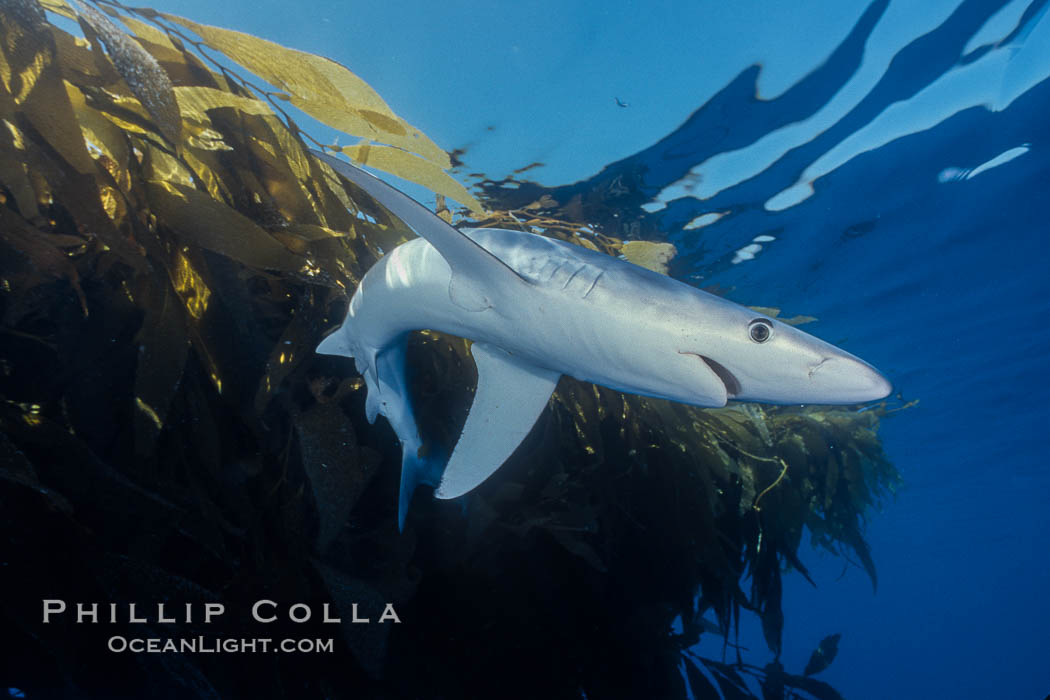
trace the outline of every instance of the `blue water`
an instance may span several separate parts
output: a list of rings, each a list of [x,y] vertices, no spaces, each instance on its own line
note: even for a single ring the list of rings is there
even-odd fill
[[[1050,335],[1045,322],[1050,304],[1044,194],[1050,179],[1049,138],[1045,116],[1050,105],[1050,82],[1041,82],[998,114],[977,105],[958,112],[938,124],[855,157],[818,182],[815,196],[778,214],[756,208],[707,228],[702,239],[715,238],[714,252],[746,244],[752,234],[775,230],[777,241],[759,254],[767,257],[730,267],[709,278],[741,296],[820,317],[813,330],[859,353],[886,371],[906,398],[920,398],[920,406],[885,423],[884,443],[909,485],[897,500],[867,530],[881,574],[877,596],[856,571],[836,583],[839,563],[825,561],[815,592],[796,579],[787,601],[789,662],[803,663],[808,649],[826,632],[844,630],[841,657],[825,676],[850,698],[911,697],[1043,697],[1050,689],[1045,663],[1050,615],[1050,563],[1039,537],[1049,526],[1045,412],[1037,390],[1047,382]],[[697,207],[691,201],[668,208],[666,221],[681,221],[696,211],[761,205],[762,198],[791,183],[815,155],[938,76],[977,22],[959,23],[913,46],[913,59],[902,58],[899,75],[888,74],[869,102],[816,140],[794,149],[770,168]],[[1012,161],[962,181],[939,182],[938,176],[946,167],[972,168],[1024,143],[1030,150]],[[689,247],[692,238],[684,231],[671,238]],[[798,89],[815,97],[823,85]],[[770,108],[766,123],[775,122],[777,110]],[[713,253],[696,257],[701,266]]]
[[[851,698],[920,697],[1043,697],[1050,689],[1045,653],[1050,643],[1050,558],[1040,540],[1050,528],[1050,474],[1047,470],[1046,411],[1037,392],[1048,380],[1050,285],[1045,191],[1050,183],[1049,60],[1042,46],[1029,86],[995,112],[984,106],[1033,65],[1018,66],[1036,38],[1047,41],[1043,3],[1020,3],[1018,22],[983,52],[1007,52],[998,68],[971,82],[951,78],[982,59],[959,55],[1000,3],[964,3],[942,25],[899,51],[880,80],[838,121],[807,141],[794,145],[768,166],[740,180],[723,178],[724,189],[707,199],[675,198],[660,212],[663,228],[689,259],[678,272],[731,288],[738,301],[773,305],[820,317],[809,329],[856,352],[886,371],[904,397],[921,399],[918,406],[885,422],[882,434],[887,451],[903,473],[908,487],[867,528],[880,574],[877,595],[855,567],[840,580],[841,562],[817,555],[816,590],[796,576],[788,584],[785,664],[800,668],[822,635],[843,631],[840,657],[824,677]],[[693,167],[729,150],[745,148],[785,124],[811,117],[851,80],[883,3],[874,3],[827,62],[774,101],[753,100],[755,71],[744,71],[672,137],[630,159],[645,168],[655,196]],[[773,196],[791,187],[822,155],[868,131],[879,132],[879,119],[896,138],[869,141],[815,183],[815,194],[781,211],[769,211]],[[762,233],[773,237],[752,260],[736,260],[736,252]],[[694,218],[708,212],[730,212],[706,228],[680,230]],[[940,81],[956,91],[940,91],[940,101],[912,110]],[[923,109],[945,112],[934,124],[923,124]],[[760,634],[752,632],[749,647],[761,648]],[[723,174],[713,167],[703,175],[716,180]],[[720,126],[722,137],[713,144],[709,135]],[[961,109],[943,109],[952,98]]]
[[[553,186],[594,175],[603,167],[641,170],[650,214],[680,251],[672,274],[697,283],[727,288],[735,301],[818,317],[807,329],[861,356],[886,372],[904,398],[920,404],[885,421],[882,434],[887,452],[905,477],[906,488],[868,523],[867,533],[880,574],[877,593],[861,570],[815,551],[803,554],[819,588],[794,575],[786,579],[784,665],[797,672],[822,636],[843,633],[838,659],[821,677],[855,700],[895,697],[1041,698],[1050,692],[1046,655],[1050,645],[1050,561],[1044,539],[1050,528],[1050,477],[1044,389],[1050,382],[1050,225],[1045,205],[1050,189],[1050,22],[1044,0],[877,2],[738,4],[729,9],[709,3],[557,3],[428,5],[412,2],[354,8],[322,2],[309,22],[278,6],[246,16],[241,4],[166,3],[170,10],[334,57],[362,74],[398,111],[449,149],[468,145],[467,168],[498,177],[538,159],[547,166],[527,174]],[[761,633],[744,629],[744,645],[761,651]]]

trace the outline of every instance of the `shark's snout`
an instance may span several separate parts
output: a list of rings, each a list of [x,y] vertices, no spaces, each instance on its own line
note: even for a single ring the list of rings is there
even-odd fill
[[[890,394],[892,386],[888,380],[872,366],[854,357],[846,355],[827,356],[809,369],[808,375],[814,389],[828,397],[828,401],[842,404],[859,403],[881,399]]]

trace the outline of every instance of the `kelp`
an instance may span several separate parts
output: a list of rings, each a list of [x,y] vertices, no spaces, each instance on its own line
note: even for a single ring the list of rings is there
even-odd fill
[[[809,676],[820,672],[827,668],[834,660],[837,654],[838,644],[841,638],[841,634],[835,634],[824,638],[819,644],[812,654],[804,670],[804,675]]]
[[[707,411],[564,380],[535,428],[506,466],[462,502],[417,497],[405,534],[396,528],[399,447],[387,424],[365,420],[363,383],[348,359],[315,356],[314,346],[341,318],[359,279],[382,254],[410,236],[399,222],[309,153],[309,138],[283,109],[287,103],[365,140],[341,151],[468,205],[478,225],[530,229],[667,272],[673,247],[605,235],[584,220],[578,200],[561,204],[548,192],[523,206],[488,196],[489,214],[444,172],[449,159],[342,65],[231,31],[112,2],[4,0],[0,17],[0,577],[0,682],[35,695],[130,697],[716,697],[838,697],[828,685],[773,664],[760,668],[745,664],[731,639],[741,614],[759,614],[770,648],[779,653],[782,627],[781,578],[787,568],[808,576],[798,550],[807,529],[816,544],[859,561],[875,581],[874,561],[862,536],[863,520],[899,483],[877,440],[878,421],[892,409],[732,407]],[[449,450],[466,414],[476,374],[466,341],[424,331],[410,341],[411,388],[429,450]],[[106,652],[108,636],[196,636],[336,638],[330,655],[131,655]],[[43,598],[88,602],[224,604],[229,612],[217,623],[41,625]],[[401,625],[253,624],[246,611],[261,598],[331,606],[345,620],[389,601],[398,609]],[[718,633],[737,658],[702,659],[690,651],[701,635]],[[83,38],[50,23],[46,10],[80,22]],[[272,87],[260,87],[214,58],[218,51]],[[832,661],[834,644],[807,667],[807,674]]]

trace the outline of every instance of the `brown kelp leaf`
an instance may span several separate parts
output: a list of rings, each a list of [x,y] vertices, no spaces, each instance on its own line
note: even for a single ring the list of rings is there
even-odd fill
[[[818,320],[816,317],[805,315],[797,315],[792,317],[778,319],[782,322],[788,325],[796,326],[814,322]]]
[[[15,105],[23,104],[45,69],[53,63],[54,52],[47,42],[40,41],[37,32],[16,20],[17,14],[0,14],[0,28],[9,39],[0,48],[0,86],[5,94],[5,112],[13,109]]]
[[[771,318],[777,318],[781,312],[780,308],[757,306],[749,306],[750,309],[764,316]]]
[[[196,268],[191,260],[180,250],[175,252],[174,259],[167,266],[172,285],[175,292],[181,300],[186,311],[194,321],[200,321],[207,311],[212,291]]]
[[[316,543],[318,552],[324,552],[346,523],[348,516],[376,472],[379,462],[377,453],[359,447],[350,419],[336,403],[318,403],[295,417],[294,421],[303,467],[309,479],[320,522]]]
[[[32,220],[39,215],[37,194],[30,180],[27,170],[25,149],[26,145],[24,136],[14,124],[5,120],[0,127],[0,181],[9,191],[23,217],[28,220]]]
[[[87,103],[115,125],[128,133],[147,136],[159,135],[153,119],[139,101],[134,96],[118,94],[110,91],[86,89],[84,93]]]
[[[210,149],[197,148],[201,143],[194,137],[189,137],[186,142],[192,147],[184,149],[181,160],[192,170],[197,181],[202,184],[209,195],[217,201],[232,201],[232,195],[223,177],[224,171],[221,164],[214,154],[213,150],[225,150],[215,143],[210,144],[214,147]]]
[[[451,167],[448,155],[418,130],[401,120],[369,85],[345,67],[329,59],[289,48],[243,33],[197,23],[175,15],[163,14],[164,18],[188,28],[196,33],[210,46],[278,88],[288,93],[292,104],[326,124],[349,134],[375,140],[412,151],[443,168]]]
[[[78,1],[78,10],[82,21],[96,33],[114,65],[135,96],[151,115],[161,133],[173,144],[181,143],[181,122],[172,84],[167,74],[150,54],[133,38],[127,34],[109,19],[89,5]]]
[[[438,166],[400,149],[365,143],[339,149],[358,164],[370,166],[424,186],[436,193],[441,194],[469,207],[474,213],[483,214],[484,209],[478,200],[470,194],[467,189]]]
[[[37,488],[41,487],[36,470],[28,458],[10,439],[5,433],[0,432],[0,464],[4,465],[4,469],[0,469],[0,478],[17,481],[32,488]],[[27,414],[31,416],[32,412]]]
[[[233,162],[249,167],[236,167],[234,182],[239,181],[252,201],[243,201],[240,208],[269,229],[282,227],[293,221],[315,224],[323,224],[321,206],[315,198],[312,183],[313,165],[298,138],[288,130],[282,121],[273,115],[236,113],[225,110],[216,110],[209,115],[229,146],[241,155]]]
[[[705,660],[706,668],[716,680],[722,697],[726,700],[754,700],[754,696],[741,676],[731,665],[717,662],[710,660]]]
[[[346,234],[322,227],[305,224],[292,225],[272,230],[271,235],[293,253],[317,261],[324,261],[326,275],[337,285],[345,289],[354,289],[359,278],[357,254],[353,245],[347,242],[355,239],[353,234]]]
[[[273,171],[258,171],[262,183],[284,217],[289,221],[297,221],[302,223],[325,224],[323,213],[313,191],[307,184],[311,179],[313,171],[312,159],[303,147],[302,142],[277,117],[264,115],[245,122],[254,124],[249,143],[259,160],[271,166]]]
[[[597,571],[603,573],[608,571],[607,566],[592,545],[581,539],[577,535],[559,530],[553,527],[548,527],[547,530],[560,545],[570,553],[580,558]]]
[[[329,213],[329,221],[328,226],[343,229],[352,229],[359,234],[356,238],[377,259],[382,256],[381,250],[391,250],[398,245],[416,237],[412,230],[371,198],[359,196],[360,190],[349,184],[326,163],[317,158],[311,158],[314,169],[313,177],[326,186],[320,189],[322,193],[332,193],[342,206]],[[333,214],[337,215],[344,223],[340,226],[334,219]]]
[[[804,676],[810,676],[820,672],[827,668],[834,660],[837,654],[838,648],[838,644],[841,638],[841,634],[837,633],[824,638],[813,652],[804,670]]]
[[[219,253],[253,268],[298,273],[304,271],[305,261],[291,253],[254,222],[231,208],[215,200],[207,194],[186,186],[167,181],[150,181],[146,186],[150,206],[160,223],[172,228],[185,241]]]
[[[59,493],[40,482],[36,469],[24,453],[8,436],[4,431],[0,430],[0,473],[0,501],[5,491],[10,494],[9,498],[14,498],[23,503],[27,499],[33,499],[45,503],[48,511],[65,515],[72,515],[74,510],[71,504]],[[28,413],[24,416],[32,420],[33,413]]]
[[[760,616],[763,634],[768,647],[778,657],[780,656],[784,623],[784,616],[782,608],[782,578],[776,554],[768,545],[757,557],[757,565],[752,572],[753,598],[761,605]]]
[[[873,591],[877,591],[877,572],[873,558],[871,554],[870,547],[859,532],[855,523],[850,523],[845,532],[840,534],[841,540],[852,547],[856,555],[860,558],[861,562],[873,585]]]
[[[380,624],[379,619],[389,601],[388,596],[367,582],[324,564],[317,562],[316,566],[333,600],[335,611],[339,615],[344,638],[353,655],[364,670],[374,678],[380,677],[386,655],[388,638],[393,624],[389,621]],[[370,624],[354,624],[354,617],[370,619]]]
[[[763,700],[786,700],[784,678],[786,675],[779,660],[775,660],[768,663],[763,669],[764,675],[760,680],[762,695]]]
[[[781,309],[772,307],[751,306],[747,307],[769,318],[776,318],[780,321],[788,325],[797,326],[819,320],[815,317],[804,315],[798,315],[788,318],[780,318]]]
[[[310,341],[312,328],[321,321],[323,310],[319,304],[314,304],[314,294],[307,290],[300,299],[289,322],[285,326],[280,338],[269,354],[263,374],[255,393],[254,404],[256,412],[262,415],[274,394],[281,389],[287,376],[305,359],[311,356],[313,351],[313,342]]]
[[[51,33],[55,43],[57,59],[68,88],[74,86],[83,89],[87,87],[106,87],[119,80],[119,75],[107,60],[100,66],[90,42],[81,37],[77,37],[53,27]]]
[[[141,165],[141,178],[147,182],[151,181],[177,183],[193,189],[195,185],[194,173],[187,165],[186,161],[177,157],[168,150],[150,146],[146,146],[140,159]],[[104,116],[110,116],[103,111]]]
[[[42,6],[35,0],[6,0],[3,4],[3,9],[13,14],[19,22],[34,32],[43,32],[48,25]]]
[[[61,71],[55,60],[55,49],[51,34],[38,32],[36,36],[26,36],[26,30],[5,13],[0,13],[0,31],[7,39],[0,48],[0,104],[9,103],[18,108],[53,149],[79,173],[92,174],[96,171],[78,129],[74,127],[75,121],[63,83]]]
[[[24,219],[7,207],[0,207],[0,249],[5,257],[12,256],[4,262],[8,264],[16,261],[22,267],[52,278],[67,280],[73,288],[80,302],[82,313],[88,315],[87,301],[80,284],[80,279],[76,268],[65,252],[51,244],[41,232],[28,224]]]
[[[142,296],[152,293],[153,299],[147,299],[144,322],[135,338],[139,348],[134,387],[135,401],[135,447],[138,455],[147,455],[151,453],[157,437],[165,424],[170,406],[180,384],[189,350],[185,306],[167,284],[158,289],[154,287],[145,291]]]
[[[695,656],[683,654],[683,665],[688,682],[690,693],[687,697],[699,698],[720,698],[721,695],[715,684],[710,681],[705,673],[700,668]]]
[[[352,240],[356,237],[353,231],[344,232],[335,230],[325,227],[307,224],[289,224],[284,230],[285,233],[290,233],[307,243],[335,239],[347,239]]]
[[[185,131],[187,132],[185,143],[189,146],[200,151],[231,151],[235,149],[226,142],[221,133],[205,125],[193,125]],[[222,189],[209,186],[208,190],[214,197],[216,192]]]
[[[82,438],[71,433],[66,426],[43,415],[34,416],[32,421],[11,421],[11,405],[0,402],[0,429],[25,451],[27,447],[37,456],[35,465],[48,480],[48,486],[59,491],[74,504],[88,504],[123,522],[147,523],[153,521],[173,522],[175,508],[171,502],[133,482],[100,458]]]
[[[115,599],[122,599],[138,591],[149,590],[163,600],[176,600],[190,602],[196,605],[207,602],[216,602],[221,599],[216,593],[181,575],[140,559],[112,552],[106,552],[100,570],[102,584],[107,593]],[[203,616],[194,616],[184,623],[195,633],[202,633],[208,630]]]
[[[664,242],[642,241],[626,241],[621,248],[621,255],[630,262],[665,275],[668,274],[668,263],[677,255],[677,249],[673,244]]]
[[[352,237],[364,244],[369,243],[365,236],[357,236],[359,225],[367,222],[357,216],[359,208],[351,199],[346,185],[332,169],[312,156],[309,160],[311,167],[309,178],[304,184],[311,192],[322,215],[321,225],[338,231],[349,231]]]

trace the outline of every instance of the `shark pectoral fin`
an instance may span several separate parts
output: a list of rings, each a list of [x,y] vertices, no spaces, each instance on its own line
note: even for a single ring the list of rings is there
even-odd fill
[[[311,148],[311,153],[342,176],[362,189],[431,244],[450,266],[454,280],[457,275],[479,279],[485,288],[497,289],[531,284],[498,258],[407,195],[374,176],[350,164]],[[464,285],[461,290],[449,288],[454,302],[461,295],[460,305],[470,310],[482,310],[490,306],[483,295],[474,293]]]
[[[483,343],[475,343],[471,350],[478,368],[478,381],[476,393],[462,433],[449,461],[435,496],[444,499],[454,498],[470,491],[496,471],[513,452],[530,431],[545,407],[558,382],[560,374],[524,362],[500,348]]]

